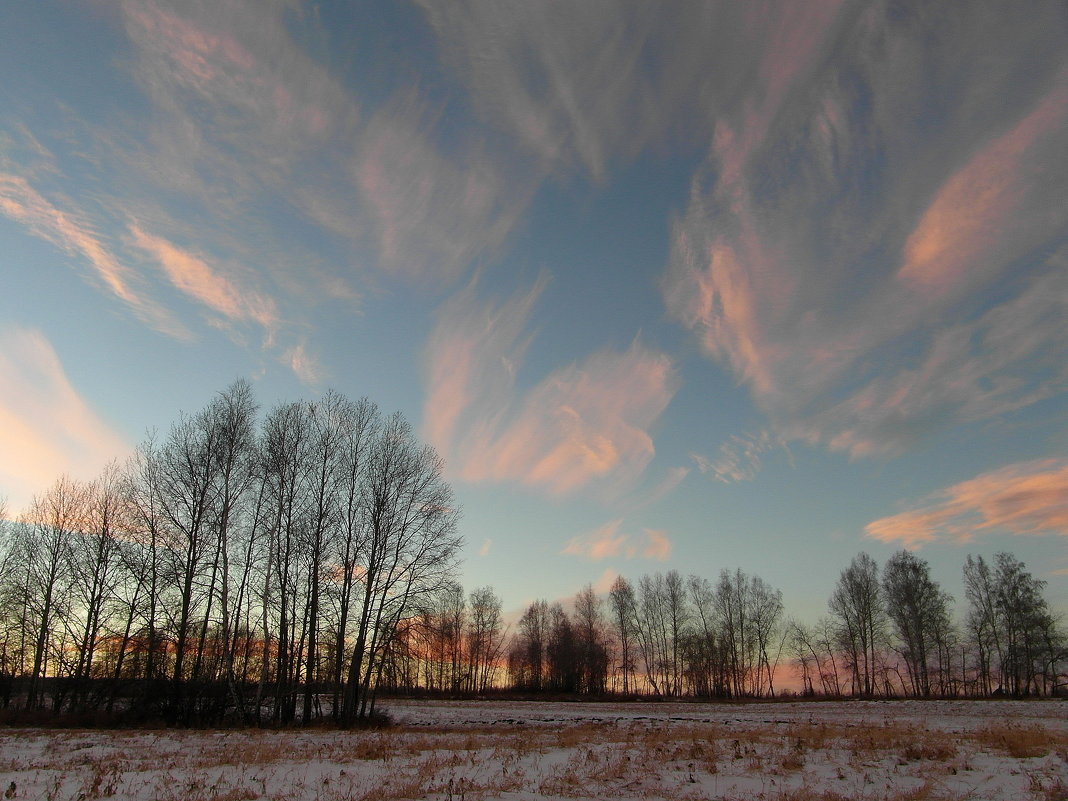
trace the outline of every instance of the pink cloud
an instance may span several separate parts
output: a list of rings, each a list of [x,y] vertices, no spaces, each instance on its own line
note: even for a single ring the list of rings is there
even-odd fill
[[[482,303],[476,296],[477,286],[473,284],[455,295],[440,312],[438,323],[427,345],[424,368],[428,390],[423,410],[423,427],[429,441],[451,460],[460,458],[461,439],[469,442],[473,436],[485,441],[514,401],[515,368],[521,363],[528,341],[524,334],[532,308],[546,286],[544,276],[526,292],[518,294],[502,304]]]
[[[642,535],[636,536],[620,532],[624,520],[620,518],[611,521],[591,531],[571,538],[562,550],[561,554],[576,556],[593,561],[600,561],[611,558],[632,559],[639,557],[652,560],[665,561],[669,558],[672,548],[672,544],[667,534],[663,530],[643,529]]]
[[[562,496],[595,482],[618,489],[633,484],[656,453],[649,430],[673,396],[678,382],[670,358],[646,348],[637,339],[627,351],[604,350],[590,355],[584,361],[557,370],[527,391],[516,391],[516,374],[529,340],[524,333],[529,313],[544,284],[540,283],[500,305],[479,303],[471,286],[447,304],[429,341],[424,361],[428,387],[424,411],[424,429],[429,439],[445,456],[453,473],[470,482],[514,481]]]
[[[758,103],[746,103],[742,114],[753,118],[744,134],[758,138],[760,129],[770,124],[787,88],[815,54],[839,6],[838,0],[802,4],[704,3],[675,5],[668,15],[655,6],[612,0],[563,5],[531,3],[421,3],[441,43],[444,60],[465,84],[479,112],[542,162],[553,173],[580,168],[598,180],[619,160],[628,159],[680,131],[699,137],[713,128],[725,109],[739,105],[739,92],[753,82]]]
[[[173,285],[187,295],[232,322],[249,320],[260,324],[269,334],[277,324],[277,314],[274,302],[247,287],[239,286],[199,256],[179,248],[164,238],[147,233],[139,225],[131,224],[129,228],[132,244],[158,262]]]
[[[755,434],[733,435],[720,445],[718,458],[714,460],[692,452],[691,456],[701,473],[710,474],[716,479],[724,483],[734,483],[753,480],[761,468],[763,454],[777,447],[786,447],[784,442],[770,431],[765,430]]]
[[[292,42],[279,15],[266,5],[218,4],[197,9],[179,4],[174,11],[167,3],[154,0],[125,0],[122,6],[128,34],[140,48],[143,62],[139,75],[158,99],[173,113],[183,105],[175,90],[192,91],[213,105],[216,114],[228,109],[240,109],[255,126],[256,136],[288,151],[309,144],[301,140],[320,138],[331,125],[355,114],[344,90],[323,69]],[[229,116],[226,135],[240,135]]]
[[[623,521],[621,518],[609,522],[598,528],[588,533],[574,537],[567,543],[561,553],[568,555],[580,556],[595,561],[620,556],[629,538],[625,535],[618,533]]]
[[[0,452],[5,456],[0,462],[0,485],[9,497],[11,514],[27,506],[33,494],[42,491],[62,473],[86,480],[94,477],[108,462],[129,452],[130,448],[123,438],[96,414],[72,386],[54,349],[41,333],[28,329],[10,329],[0,334],[0,372],[5,378],[0,384]]]
[[[89,222],[80,213],[65,211],[38,193],[23,177],[0,173],[0,212],[30,229],[34,234],[48,241],[70,255],[84,258],[106,289],[132,309],[137,316],[157,330],[180,339],[189,339],[190,333],[167,312],[134,288],[135,276],[104,244]]]
[[[280,362],[287,367],[304,383],[313,385],[321,383],[324,379],[326,373],[319,361],[309,350],[306,342],[300,342],[283,351],[280,356]]]
[[[485,156],[473,151],[459,157],[441,152],[431,141],[433,123],[420,102],[414,99],[393,103],[377,113],[364,130],[354,178],[376,224],[380,266],[389,273],[435,285],[448,285],[463,276],[478,255],[495,250],[515,226],[531,190],[505,184],[500,173]]]
[[[908,547],[914,547],[946,537],[959,542],[968,541],[978,533],[1000,530],[1019,535],[1057,534],[1068,537],[1068,459],[1045,459],[1009,465],[954,485],[935,494],[916,509],[874,521],[865,527],[866,536],[886,542],[900,542]]]
[[[580,364],[558,370],[533,389],[516,415],[494,441],[467,463],[464,476],[474,481],[506,476],[549,489],[552,494],[567,494],[595,479],[613,475],[629,482],[639,476],[656,452],[648,428],[659,416],[674,393],[675,379],[671,360],[635,344],[624,353],[605,351],[593,354]]]
[[[989,144],[944,183],[906,243],[898,278],[914,292],[943,294],[962,287],[973,287],[977,282],[977,266],[991,274],[1026,251],[1029,243],[1060,229],[1065,203],[1060,203],[1062,214],[1035,213],[1033,193],[1044,186],[1043,174],[1051,161],[1063,155],[1064,135],[1049,137],[1062,131],[1068,111],[1068,76],[1010,131]]]
[[[1060,156],[1068,144],[1068,77],[1064,60],[1033,88],[1029,104],[1008,92],[999,111],[970,105],[999,81],[1011,82],[1017,49],[1032,38],[1037,22],[1022,22],[1009,32],[988,19],[991,41],[956,41],[932,68],[946,81],[963,81],[959,105],[947,110],[945,132],[924,138],[902,123],[918,105],[910,32],[897,30],[890,60],[867,60],[867,44],[892,35],[876,10],[850,32],[847,50],[857,48],[856,74],[872,97],[871,113],[837,82],[837,69],[818,62],[820,31],[835,15],[830,7],[796,51],[769,52],[763,87],[748,87],[742,110],[719,119],[706,164],[694,175],[688,211],[675,223],[671,259],[661,288],[670,315],[693,332],[706,354],[746,386],[778,438],[800,440],[858,457],[901,453],[936,430],[1019,409],[1061,391],[1068,369],[1051,356],[1068,346],[1063,324],[1067,251],[1054,251],[1068,218],[1068,163]],[[742,475],[751,457],[734,445],[718,459],[704,459],[697,466],[721,476]],[[965,79],[957,71],[959,51],[991,52],[992,73]],[[873,143],[885,176],[875,179],[876,186],[854,186],[855,176],[869,174]],[[997,281],[1000,291],[984,298],[979,291]]]
[[[666,533],[662,530],[644,529],[646,541],[641,551],[643,558],[665,561],[669,558],[672,550],[672,544]]]

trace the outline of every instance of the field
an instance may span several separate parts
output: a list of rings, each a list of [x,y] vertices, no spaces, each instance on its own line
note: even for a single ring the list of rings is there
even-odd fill
[[[14,799],[170,799],[186,801],[393,799],[423,798],[462,801],[489,799],[772,799],[787,801],[966,799],[1068,799],[1068,703],[1055,701],[809,702],[763,704],[477,702],[390,702],[386,707],[395,724],[388,729],[345,732],[322,729],[306,731],[127,731],[0,729],[0,791]]]

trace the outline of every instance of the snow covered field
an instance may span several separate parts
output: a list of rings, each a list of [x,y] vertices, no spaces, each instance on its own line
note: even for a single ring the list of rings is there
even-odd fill
[[[735,705],[683,703],[391,702],[385,705],[397,725],[383,731],[106,731],[0,730],[0,791],[15,799],[80,799],[113,798],[236,801],[244,799],[445,799],[452,801],[487,799],[776,799],[796,801],[851,799],[1068,799],[1068,702],[809,702]]]

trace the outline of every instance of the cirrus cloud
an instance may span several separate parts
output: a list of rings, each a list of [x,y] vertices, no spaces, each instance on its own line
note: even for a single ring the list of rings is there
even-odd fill
[[[626,351],[600,350],[580,362],[558,369],[527,390],[517,390],[517,373],[530,340],[525,331],[530,311],[545,285],[544,281],[498,305],[480,302],[472,285],[453,298],[442,311],[425,353],[427,396],[424,406],[424,429],[431,443],[445,456],[453,473],[470,482],[512,481],[541,489],[552,495],[565,495],[596,481],[617,491],[634,483],[656,453],[649,431],[677,390],[677,379],[671,359],[642,345],[637,339]]]
[[[759,72],[779,77],[754,84],[749,111],[721,117],[705,162],[692,179],[689,207],[676,222],[662,296],[672,317],[695,334],[706,354],[745,384],[777,435],[858,457],[901,454],[944,428],[1006,414],[1065,390],[1068,370],[1056,356],[1068,343],[1062,320],[1068,293],[1062,236],[1068,221],[1068,164],[1061,156],[1068,145],[1068,56],[1049,30],[1063,25],[1063,8],[1040,2],[1033,17],[1008,19],[1007,7],[996,3],[957,16],[936,8],[899,14],[877,3],[847,25],[837,16],[804,38],[815,46],[766,57],[783,63]],[[934,130],[917,122],[934,103],[943,104]],[[979,73],[958,69],[980,55],[989,68]],[[946,37],[935,51],[924,46],[934,30]],[[1032,53],[1027,74],[1020,73],[1020,51]]]
[[[155,302],[139,287],[136,274],[119,260],[111,248],[107,246],[86,216],[78,211],[63,208],[44,197],[23,176],[0,173],[0,213],[27,227],[35,235],[50,242],[65,253],[84,259],[107,290],[132,310],[142,320],[155,329],[180,339],[187,339],[192,335],[172,315]]]
[[[620,518],[611,521],[589,532],[575,536],[565,544],[560,554],[582,557],[592,561],[600,561],[610,558],[634,559],[638,557],[658,561],[665,561],[669,558],[673,544],[665,531],[646,528],[637,536],[620,532],[624,520]]]
[[[935,493],[914,509],[871,522],[864,529],[868,537],[885,542],[899,542],[911,549],[945,538],[958,542],[970,541],[976,534],[993,531],[1007,531],[1017,535],[1068,534],[1068,459],[1044,459],[1014,464],[979,475]]]
[[[245,286],[240,286],[198,255],[182,249],[165,239],[146,232],[139,225],[131,224],[129,230],[133,245],[159,263],[171,283],[182,292],[232,323],[249,320],[259,323],[270,337],[278,322],[274,301]]]

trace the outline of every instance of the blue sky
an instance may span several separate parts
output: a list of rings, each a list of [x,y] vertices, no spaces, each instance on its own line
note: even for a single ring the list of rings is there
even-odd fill
[[[1054,605],[1068,610],[1068,158],[1068,11],[1062,2],[891,3],[375,2],[38,1],[0,6],[0,488],[14,514],[63,471],[84,479],[240,376],[252,380],[262,407],[335,389],[403,412],[441,453],[464,510],[465,585],[493,584],[513,609],[536,597],[566,598],[583,585],[670,568],[709,576],[739,566],[781,588],[791,614],[818,617],[841,569],[862,549],[881,562],[899,547],[917,548],[954,595],[965,554],[1012,550],[1046,581]]]

